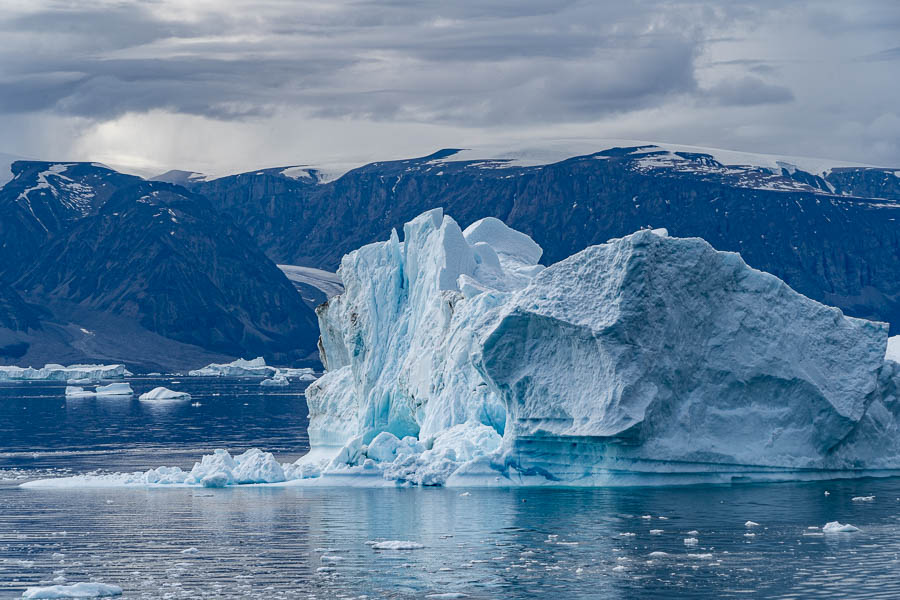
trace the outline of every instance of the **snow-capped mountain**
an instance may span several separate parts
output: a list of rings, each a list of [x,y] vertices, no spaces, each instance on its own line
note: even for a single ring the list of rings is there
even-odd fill
[[[206,199],[176,185],[142,180],[93,163],[15,162],[15,176],[0,192],[0,282],[4,287],[0,304],[17,309],[0,326],[0,354],[3,360],[45,361],[109,359],[166,368],[181,368],[246,353],[269,356],[287,362],[305,358],[314,351],[317,332],[314,313],[303,302],[283,273],[262,253],[244,230],[213,209]],[[27,311],[28,306],[41,307],[41,313]]]

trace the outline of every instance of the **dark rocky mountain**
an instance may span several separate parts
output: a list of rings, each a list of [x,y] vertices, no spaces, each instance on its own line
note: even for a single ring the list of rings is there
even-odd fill
[[[147,181],[90,164],[18,163],[14,164],[15,178],[0,191],[0,213],[16,217],[3,221],[6,265],[0,275],[0,358],[22,364],[88,360],[125,361],[138,367],[178,369],[234,357],[263,355],[280,364],[313,359],[317,334],[315,316],[283,273],[259,249],[250,236],[227,216],[215,210],[206,199],[176,185]]]
[[[390,231],[426,209],[441,206],[464,226],[483,216],[499,217],[513,227],[529,233],[546,250],[542,262],[553,263],[587,246],[648,226],[667,227],[674,236],[702,236],[720,250],[738,251],[751,266],[774,273],[807,296],[842,308],[847,314],[890,322],[895,332],[900,326],[900,231],[895,220],[900,214],[900,178],[894,170],[854,167],[806,171],[786,161],[760,166],[722,162],[711,153],[674,151],[655,146],[610,149],[545,165],[524,166],[502,159],[455,160],[459,151],[445,150],[423,158],[368,164],[326,184],[314,177],[290,177],[284,169],[270,169],[191,184],[191,189],[208,197],[213,204],[245,227],[274,262],[335,269],[344,253],[373,240],[386,239]]]
[[[44,243],[55,235],[65,230],[76,221],[93,212],[118,190],[141,181],[138,177],[122,174],[96,163],[58,163],[27,161],[16,161],[11,166],[13,177],[0,191],[0,277],[4,276],[8,280],[20,274]]]

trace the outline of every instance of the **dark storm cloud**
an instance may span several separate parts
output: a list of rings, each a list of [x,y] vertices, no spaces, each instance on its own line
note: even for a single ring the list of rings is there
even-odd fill
[[[265,2],[194,20],[178,20],[154,3],[123,4],[75,9],[50,5],[30,13],[10,16],[0,23],[4,36],[16,42],[0,47],[0,112],[43,111],[106,120],[128,112],[159,109],[226,119],[265,114],[279,108],[299,109],[313,116],[424,120],[473,124],[544,120],[580,120],[651,105],[671,95],[690,93],[697,88],[694,63],[702,42],[687,12],[670,10],[665,4],[631,8],[626,5],[531,0],[526,2],[472,3],[356,2],[341,8],[312,11],[301,5],[275,11]]]
[[[719,104],[729,106],[751,106],[755,105],[784,103],[794,100],[794,94],[786,87],[765,82],[757,77],[748,76],[735,80],[729,80],[723,81],[703,91],[705,96],[709,97]]]

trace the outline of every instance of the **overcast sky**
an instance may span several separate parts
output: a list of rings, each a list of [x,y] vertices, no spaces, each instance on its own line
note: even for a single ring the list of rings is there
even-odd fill
[[[899,1],[721,2],[558,0],[383,0],[323,1],[204,0],[92,1],[0,0],[0,152],[47,159],[96,160],[155,172],[180,167],[216,174],[288,164],[349,162],[423,155],[440,148],[559,138],[620,138],[664,141],[786,155],[818,156],[900,167],[900,5]]]

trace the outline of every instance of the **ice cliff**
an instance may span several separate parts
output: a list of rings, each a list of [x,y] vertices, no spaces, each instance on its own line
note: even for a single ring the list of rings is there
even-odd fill
[[[885,359],[887,325],[853,318],[795,292],[775,276],[752,269],[736,253],[718,252],[700,238],[669,238],[664,230],[645,230],[586,249],[545,269],[539,265],[540,246],[492,217],[462,228],[436,208],[405,224],[402,243],[395,232],[388,241],[366,245],[344,257],[339,271],[346,290],[319,308],[321,358],[328,371],[307,390],[312,455],[327,472],[372,462],[389,478],[417,483],[443,483],[452,478],[593,484],[652,474],[696,476],[706,474],[768,479],[829,476],[841,473],[900,469],[898,364]]]

